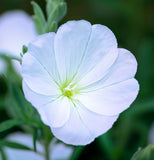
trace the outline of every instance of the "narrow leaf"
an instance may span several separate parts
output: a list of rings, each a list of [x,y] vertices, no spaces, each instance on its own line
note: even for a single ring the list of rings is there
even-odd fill
[[[48,17],[50,14],[57,6],[59,4],[62,2],[64,2],[64,0],[47,0],[46,10]]]
[[[0,147],[2,147],[6,146],[12,148],[19,149],[28,150],[32,150],[32,149],[22,144],[20,144],[18,143],[5,140],[0,140]]]
[[[33,135],[33,143],[34,151],[37,152],[36,144],[37,136],[37,129],[35,129]]]
[[[42,24],[46,23],[46,22],[43,12],[39,6],[36,2],[32,1],[31,3],[33,6],[34,12],[37,17],[39,17],[39,18],[42,23]]]
[[[50,14],[48,18],[48,20],[45,28],[45,32],[49,32],[50,31],[51,23],[52,25],[53,21],[56,21],[58,23],[65,15],[67,10],[67,6],[65,2],[61,3],[55,8],[54,9]]]
[[[13,127],[23,124],[25,124],[25,122],[17,120],[9,120],[5,121],[1,123],[0,124],[0,132],[6,131],[7,130]]]
[[[0,157],[0,159],[5,160],[7,160],[6,156],[2,148],[0,148],[0,154],[1,152]]]
[[[31,3],[33,7],[34,11],[33,21],[34,21],[36,29],[37,29],[38,34],[42,34],[44,29],[43,29],[46,23],[46,22],[43,12],[39,6],[36,2],[32,1]]]
[[[132,160],[153,160],[154,158],[154,145],[149,145],[143,149],[139,148],[137,152],[135,152],[135,153],[131,159]]]
[[[43,33],[44,28],[43,30],[44,27],[37,16],[33,16],[32,18],[34,22],[35,26],[36,29],[38,34],[43,34],[44,32]]]
[[[49,32],[56,32],[58,27],[57,22],[53,21],[49,30]]]

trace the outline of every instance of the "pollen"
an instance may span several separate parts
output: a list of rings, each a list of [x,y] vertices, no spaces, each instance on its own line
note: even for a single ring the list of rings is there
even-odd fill
[[[72,96],[72,92],[70,90],[66,90],[65,93],[68,97]]]
[[[69,89],[64,88],[63,91],[63,95],[68,97],[69,98],[73,95],[71,90]]]

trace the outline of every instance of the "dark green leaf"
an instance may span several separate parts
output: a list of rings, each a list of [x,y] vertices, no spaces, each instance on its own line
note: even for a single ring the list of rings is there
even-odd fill
[[[12,148],[19,149],[28,150],[32,150],[32,149],[24,145],[14,142],[4,140],[0,140],[0,147],[2,147],[6,146]]]
[[[23,124],[25,124],[25,122],[17,120],[9,120],[5,121],[1,123],[0,124],[0,132],[6,131],[7,130],[13,127]]]
[[[23,45],[22,50],[23,54],[25,54],[26,53],[28,49],[27,46]]]
[[[7,160],[6,156],[2,148],[0,148],[0,154],[1,152],[0,157],[0,159],[5,160]]]
[[[82,146],[77,146],[74,151],[72,155],[70,160],[78,160],[81,153],[84,149],[84,147]]]
[[[37,129],[35,129],[33,135],[33,144],[34,150],[36,153],[37,149],[36,146],[37,134]]]

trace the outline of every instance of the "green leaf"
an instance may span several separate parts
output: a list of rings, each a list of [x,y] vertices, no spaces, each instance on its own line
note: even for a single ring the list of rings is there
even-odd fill
[[[9,120],[5,121],[1,123],[0,124],[0,132],[6,131],[7,130],[13,127],[23,124],[25,124],[25,122],[17,120]]]
[[[33,6],[34,12],[37,17],[39,17],[40,21],[41,23],[42,21],[42,24],[46,23],[46,22],[43,12],[39,6],[36,2],[32,1],[31,3]]]
[[[4,108],[5,104],[5,97],[0,97],[0,110]]]
[[[0,154],[1,152],[0,157],[0,159],[5,160],[7,160],[6,156],[2,148],[0,148]]]
[[[53,21],[50,28],[48,29],[52,32],[56,32],[58,27],[57,22],[55,21]]]
[[[45,28],[45,32],[50,32],[50,28],[53,22],[56,21],[58,23],[65,15],[67,10],[67,6],[65,2],[61,2],[63,3],[58,4],[50,14],[48,18],[48,20]]]
[[[36,144],[37,136],[37,129],[35,129],[33,135],[33,143],[34,151],[37,152]]]
[[[98,138],[98,143],[100,147],[101,149],[102,147],[102,151],[103,149],[108,157],[108,159],[113,159],[112,155],[113,157],[113,151],[115,150],[112,139],[111,138],[111,134],[110,136],[109,132],[106,133],[102,135]]]
[[[35,27],[37,31],[38,34],[43,34],[44,32],[43,33],[44,29],[43,30],[44,27],[41,22],[40,23],[39,17],[35,16],[32,16],[33,22],[34,20]]]
[[[78,160],[81,153],[84,149],[84,146],[77,146],[74,151],[70,159],[71,160]]]
[[[6,146],[12,148],[19,149],[28,150],[32,150],[32,149],[22,144],[20,144],[18,143],[5,140],[0,140],[0,147],[2,147]]]
[[[39,34],[45,33],[43,31],[44,29],[44,25],[45,27],[46,22],[43,12],[39,6],[36,2],[32,1],[31,3],[33,7],[34,13],[33,20],[35,24],[37,30]]]
[[[139,102],[135,102],[132,106],[133,109],[129,109],[128,111],[123,114],[123,115],[127,117],[129,115],[137,116],[135,115],[138,114],[143,114],[147,112],[153,112],[154,110],[154,101],[153,96],[152,98],[144,99],[140,100]]]
[[[132,160],[154,160],[154,145],[148,145],[147,147],[143,149],[139,148],[137,152],[135,152],[135,153],[131,159]]]
[[[28,118],[30,115],[30,113],[28,113],[27,101],[25,99],[20,89],[13,83],[10,85],[11,95],[10,94],[11,98],[10,104],[12,105],[10,109],[10,113],[12,110],[12,112],[15,116],[16,119],[28,119]]]
[[[50,14],[59,3],[64,2],[64,0],[47,0],[46,10],[48,17]]]
[[[25,54],[28,50],[27,46],[25,45],[23,45],[22,50],[23,54]]]

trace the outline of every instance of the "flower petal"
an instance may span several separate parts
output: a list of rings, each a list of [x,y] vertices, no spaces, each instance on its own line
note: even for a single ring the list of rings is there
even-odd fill
[[[94,70],[92,69],[104,59],[102,58],[106,58],[107,61],[108,57],[107,59],[109,53],[112,52],[112,49],[116,49],[117,47],[117,42],[115,37],[113,33],[110,29],[105,26],[97,24],[93,25],[92,24],[92,29],[90,37],[85,51],[83,56],[82,61],[78,70],[78,75],[76,75],[80,78],[84,77],[86,74],[92,70]],[[116,54],[112,53],[113,55],[111,62],[111,65],[114,61],[115,56],[116,58]]]
[[[59,139],[65,143],[75,145],[85,145],[93,141],[95,137],[90,133],[88,129],[83,123],[80,118],[80,117],[76,108],[72,105],[71,108],[70,116],[67,122],[61,127],[53,128],[51,126],[51,129],[54,135],[55,136]]]
[[[55,53],[57,61],[58,68],[60,73],[60,75],[63,79],[61,80],[65,81],[65,79],[72,78],[74,73],[76,72],[80,62],[82,58],[88,42],[90,36],[91,30],[91,25],[89,22],[82,20],[78,21],[70,21],[64,24],[59,28],[55,37]]]
[[[22,84],[23,88],[24,94],[27,100],[37,109],[40,109],[38,108],[42,107],[47,104],[57,99],[59,95],[50,95],[50,96],[39,94],[30,89],[24,80],[23,81],[23,86]]]
[[[45,123],[50,126],[53,127],[60,127],[65,124],[69,117],[70,113],[70,105],[68,99],[68,98],[60,98],[48,104],[43,106],[38,110],[41,116],[42,120],[46,119],[45,120]]]
[[[117,120],[118,116],[119,115],[110,116],[106,116],[99,114],[93,112],[89,110],[83,105],[81,103],[79,104],[78,104],[77,108],[81,118],[83,122],[91,132],[96,137],[104,133],[110,129],[115,121]]]
[[[28,49],[28,53],[30,53],[33,57],[37,58],[36,59],[44,68],[50,75],[52,79],[58,83],[59,81],[59,74],[57,68],[56,60],[55,58],[54,47],[54,43],[55,33],[48,33],[40,36],[29,44]]]
[[[22,75],[24,80],[31,90],[32,90],[37,93],[47,95],[55,95],[59,93],[57,87],[56,83],[52,80],[52,78],[42,64],[39,63],[33,56],[28,53],[26,53],[23,58],[22,63]]]
[[[116,49],[117,45],[116,39],[115,37],[111,30],[110,30],[106,27],[102,25],[95,25],[91,26],[91,24],[84,20],[80,20],[82,21],[70,21],[61,26],[57,33],[56,37],[55,38],[55,52],[58,65],[58,68],[62,77],[71,79],[71,78],[76,76],[76,79],[80,78],[83,76],[93,68],[108,52],[111,48],[115,47]]]
[[[81,79],[79,83],[80,83],[79,85],[84,87],[89,85],[97,81],[98,81],[103,78],[103,77],[106,73],[108,69],[112,66],[116,59],[118,55],[118,50],[117,48],[113,48],[105,55],[104,56],[100,62],[97,62],[99,63],[95,65],[97,66],[93,66],[95,67],[90,71]]]
[[[133,54],[127,50],[125,49],[118,49],[118,56],[115,62],[107,71],[102,79],[99,80],[94,83],[92,83],[86,87],[85,86],[86,91],[90,91],[109,86],[132,78],[135,76],[137,69],[137,63],[135,58]]]
[[[22,46],[23,44],[28,45],[29,42],[35,38],[37,34],[35,30],[35,27],[33,23],[32,19],[29,15],[22,11],[17,10],[15,11],[10,11],[3,14],[0,18],[0,52],[9,52],[19,56],[22,49]]]
[[[99,114],[106,115],[116,115],[120,113],[129,107],[130,105],[135,99],[138,93],[139,87],[138,82],[134,79],[130,79],[125,81],[124,81],[98,90],[90,92],[84,93],[82,95],[78,96],[78,100],[85,106],[92,111]]]
[[[87,144],[91,142],[98,136],[102,134],[112,127],[113,124],[116,120],[118,116],[119,115],[111,116],[105,116],[92,112],[79,103],[77,103],[76,106],[72,106],[71,109],[71,113],[69,119],[64,126],[63,126],[59,128],[51,128],[53,132],[54,135],[64,142],[69,144],[78,145],[83,145]]]

